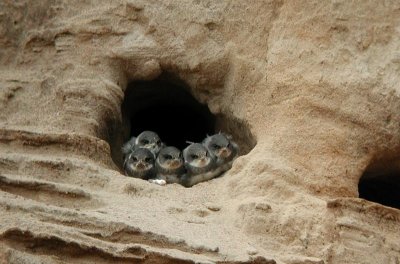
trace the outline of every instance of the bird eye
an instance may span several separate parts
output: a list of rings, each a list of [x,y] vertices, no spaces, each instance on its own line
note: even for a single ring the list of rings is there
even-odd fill
[[[198,155],[194,154],[193,154],[189,156],[193,159],[198,159]]]
[[[139,160],[135,157],[132,157],[130,158],[134,161],[135,161]]]
[[[168,154],[163,156],[165,157],[163,158],[168,159],[172,159],[172,156]]]
[[[151,162],[152,160],[152,158],[148,157],[146,159],[145,157],[145,162]]]
[[[216,144],[213,144],[212,146],[213,148],[218,150],[219,149],[222,147]]]

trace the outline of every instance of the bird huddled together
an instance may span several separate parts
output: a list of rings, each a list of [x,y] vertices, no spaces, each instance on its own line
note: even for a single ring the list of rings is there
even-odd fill
[[[150,131],[144,131],[136,137],[133,137],[122,146],[122,152],[124,156],[123,168],[128,176],[142,179],[162,185],[169,183],[178,183],[186,187],[190,187],[198,183],[212,179],[219,176],[224,172],[230,169],[234,159],[238,156],[239,146],[233,141],[231,137],[223,133],[218,133],[211,136],[207,136],[201,143],[190,143],[182,152],[174,146],[166,146],[161,140],[157,133]]]

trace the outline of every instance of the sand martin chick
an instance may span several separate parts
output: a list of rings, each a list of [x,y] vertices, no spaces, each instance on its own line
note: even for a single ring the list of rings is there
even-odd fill
[[[158,156],[157,155],[163,146],[163,144],[159,137],[155,132],[149,131],[144,131],[138,135],[136,139],[135,146],[136,147],[145,148],[150,150],[154,155],[154,156]]]
[[[162,148],[157,157],[156,162],[157,179],[162,179],[166,181],[166,183],[179,183],[181,175],[185,172],[184,162],[181,151],[174,147],[170,146]]]
[[[153,154],[150,150],[143,148],[136,148],[125,158],[124,165],[124,169],[127,175],[129,176],[146,180],[150,178],[154,177],[155,173],[155,165],[154,167],[155,158]]]
[[[183,154],[185,163],[185,167],[188,172],[182,176],[180,183],[185,186],[189,187],[201,182],[209,180],[216,176],[214,172],[215,166],[215,159],[202,144],[196,143],[192,143],[187,147],[183,150]]]
[[[237,157],[239,149],[238,145],[232,141],[230,137],[222,133],[218,133],[211,136],[207,136],[207,138],[203,140],[203,145],[205,146],[212,156],[214,156],[216,161],[216,166],[221,167],[221,173],[231,168],[234,159]]]

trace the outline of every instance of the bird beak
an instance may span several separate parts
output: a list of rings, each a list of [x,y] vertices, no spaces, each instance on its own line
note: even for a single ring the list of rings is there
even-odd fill
[[[155,143],[150,145],[149,144],[149,148],[155,153],[157,153],[159,150],[159,146]]]
[[[139,168],[141,170],[146,168],[146,164],[145,164],[141,161],[139,161],[136,166],[138,170]]]
[[[155,144],[147,144],[145,147],[149,149],[155,149]]]
[[[198,163],[200,166],[201,167],[205,166],[209,163],[209,159],[206,157],[202,157],[199,161]]]
[[[232,151],[229,149],[225,147],[223,148],[221,148],[218,153],[218,156],[225,158],[229,157],[231,155]]]
[[[180,167],[182,163],[180,160],[176,159],[175,159],[171,161],[170,166],[174,168]]]

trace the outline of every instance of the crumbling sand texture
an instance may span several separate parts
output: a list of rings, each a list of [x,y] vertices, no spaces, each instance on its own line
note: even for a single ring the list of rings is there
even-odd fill
[[[288,264],[351,263],[400,263],[400,211],[358,198],[358,181],[366,170],[397,169],[400,140],[400,1],[272,1],[133,0],[129,1],[1,0],[0,9],[0,263],[284,263]],[[162,73],[167,73],[187,84],[197,100],[208,105],[211,111],[245,123],[257,143],[252,150],[235,161],[231,170],[222,177],[188,188],[177,185],[159,186],[123,176],[110,151],[120,148],[123,140],[121,106],[127,84],[135,80],[152,80]]]

